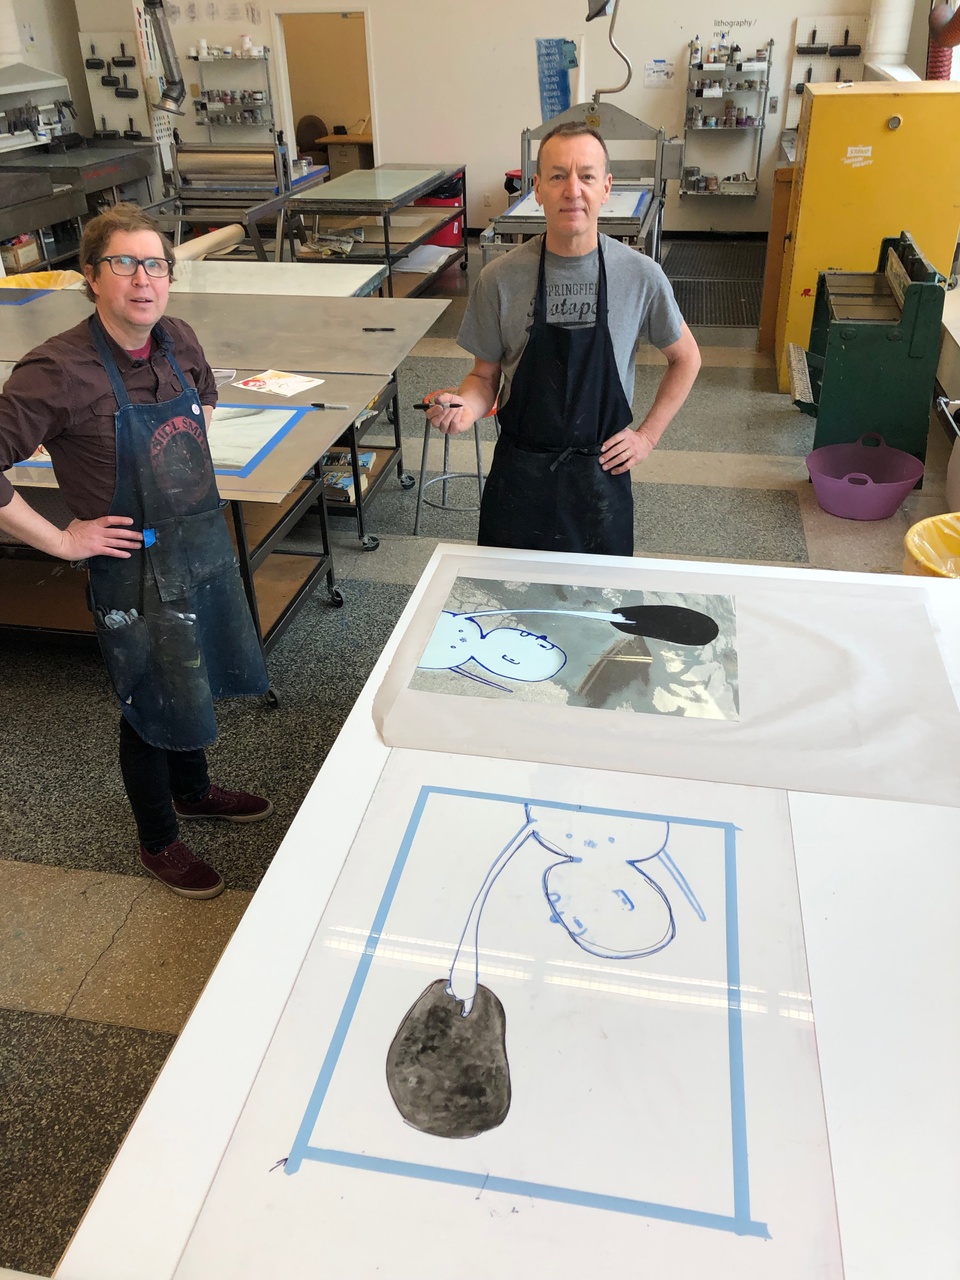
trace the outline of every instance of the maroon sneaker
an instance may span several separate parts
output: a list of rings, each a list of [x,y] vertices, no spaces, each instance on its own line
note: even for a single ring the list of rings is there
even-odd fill
[[[267,817],[274,811],[270,800],[245,792],[224,789],[212,784],[205,797],[195,803],[174,798],[174,807],[177,817],[183,819],[221,819],[234,822],[255,822]]]
[[[219,895],[224,889],[224,881],[215,869],[194,855],[190,849],[180,840],[175,841],[157,853],[150,853],[141,843],[140,850],[140,859],[143,866],[153,875],[176,894],[192,899],[208,899]]]

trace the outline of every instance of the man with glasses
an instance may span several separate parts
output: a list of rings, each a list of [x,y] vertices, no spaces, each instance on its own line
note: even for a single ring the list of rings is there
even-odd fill
[[[75,518],[63,531],[44,518],[0,475],[0,527],[24,542],[64,561],[86,561],[96,633],[120,707],[120,769],[138,828],[141,864],[176,894],[209,899],[224,889],[222,877],[179,839],[178,818],[205,818],[247,823],[269,816],[273,807],[267,799],[210,785],[204,749],[217,738],[213,698],[266,693],[268,679],[223,514],[207,443],[207,431],[217,396],[215,380],[194,332],[183,320],[165,316],[173,265],[172,250],[154,220],[133,204],[119,204],[86,224],[79,257],[94,312],[88,320],[40,345],[17,363],[0,396],[0,473],[44,445],[50,454],[64,501]]]

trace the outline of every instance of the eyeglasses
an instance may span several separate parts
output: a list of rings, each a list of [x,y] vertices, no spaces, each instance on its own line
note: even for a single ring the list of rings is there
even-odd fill
[[[112,271],[115,275],[123,277],[133,277],[141,265],[144,269],[147,275],[154,278],[164,278],[170,275],[172,264],[169,259],[162,257],[139,258],[129,255],[110,255],[97,259],[97,265],[105,262],[109,264]]]

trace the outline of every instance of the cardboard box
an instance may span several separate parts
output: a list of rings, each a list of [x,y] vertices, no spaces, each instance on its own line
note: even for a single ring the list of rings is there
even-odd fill
[[[39,264],[41,260],[39,245],[36,237],[31,235],[28,239],[19,243],[0,245],[0,257],[7,274],[18,274],[31,269]]]

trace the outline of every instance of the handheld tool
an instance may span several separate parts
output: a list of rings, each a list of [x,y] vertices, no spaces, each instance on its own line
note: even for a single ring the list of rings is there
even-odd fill
[[[849,57],[858,57],[861,53],[861,46],[858,44],[849,44],[849,29],[845,29],[843,44],[830,46],[828,51],[830,58]]]
[[[85,67],[90,70],[104,70],[106,65],[105,61],[96,55],[95,45],[91,44],[90,48],[91,52],[90,56],[85,59]]]
[[[122,86],[114,90],[116,98],[131,99],[135,99],[139,98],[139,90],[128,86],[127,77],[125,72],[122,77],[123,82]]]
[[[129,127],[123,134],[123,138],[127,140],[136,141],[143,140],[143,133],[134,127],[134,122],[133,117],[128,117]]]
[[[120,44],[120,56],[113,55],[112,59],[112,63],[114,67],[128,68],[137,66],[135,57],[126,54],[125,50],[125,46],[122,41]]]
[[[121,82],[119,77],[113,74],[108,63],[108,69],[101,77],[101,84],[105,87],[116,88]]]
[[[119,130],[107,128],[105,116],[101,116],[101,129],[94,132],[95,137],[102,140],[113,140],[118,139],[121,137]]]
[[[811,56],[822,56],[827,54],[829,46],[825,43],[818,44],[816,39],[817,35],[817,28],[812,28],[809,42],[805,44],[797,44],[796,51],[798,54]]]
[[[796,84],[795,89],[796,94],[799,95],[803,93],[804,85],[806,83],[811,83],[813,71],[812,65],[809,65],[807,71],[805,81]]]

